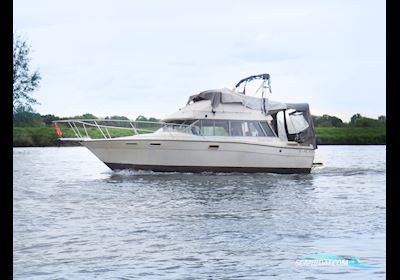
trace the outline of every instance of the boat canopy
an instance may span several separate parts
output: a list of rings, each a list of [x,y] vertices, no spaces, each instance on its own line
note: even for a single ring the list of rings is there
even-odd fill
[[[293,109],[294,111],[287,115],[292,122],[291,118],[293,117],[293,122],[300,112],[307,122],[309,126],[302,131],[291,135],[288,131],[286,123],[287,121],[285,118],[286,131],[289,139],[290,138],[301,143],[312,144],[315,148],[317,147],[313,122],[308,103],[283,103],[264,98],[259,98],[245,95],[242,93],[238,93],[227,88],[223,88],[221,89],[207,90],[195,95],[190,96],[187,105],[188,105],[192,102],[196,102],[204,100],[210,100],[211,102],[212,111],[221,104],[234,103],[242,104],[244,106],[251,109],[261,111],[265,113],[265,115],[271,115],[274,120],[275,126],[277,122],[277,114],[281,111],[283,111],[286,119],[286,110]]]
[[[308,110],[308,104],[304,103],[283,103],[263,98],[259,98],[245,95],[241,93],[236,92],[227,88],[221,88],[223,89],[208,90],[201,92],[198,94],[190,96],[187,105],[191,102],[196,102],[204,100],[210,100],[212,108],[215,109],[219,104],[224,103],[239,103],[248,108],[255,110],[259,110],[263,111],[265,107],[267,115],[271,115],[280,111],[288,109],[294,109],[300,111]]]
[[[216,108],[219,104],[224,103],[239,103],[243,105],[248,108],[255,110],[263,110],[264,102],[268,109],[268,112],[274,112],[283,110],[287,108],[285,103],[282,103],[274,101],[245,95],[231,90],[227,88],[222,88],[224,89],[219,89],[203,91],[198,94],[190,96],[187,104],[190,104],[190,102],[197,102],[203,100],[210,100],[212,108]]]

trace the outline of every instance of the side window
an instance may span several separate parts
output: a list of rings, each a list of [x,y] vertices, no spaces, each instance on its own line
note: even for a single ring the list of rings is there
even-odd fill
[[[264,136],[264,134],[261,128],[256,121],[230,121],[231,131],[231,136]]]
[[[242,129],[244,137],[245,136],[251,136],[251,135],[248,122],[244,121],[242,121],[241,124]]]
[[[213,133],[214,127],[214,121],[212,120],[201,120],[201,135],[206,136],[212,136],[215,134]]]
[[[267,123],[268,122],[263,122],[265,121],[259,123],[261,124],[261,125],[267,135],[267,136],[271,136],[271,137],[275,136],[271,128]]]
[[[229,136],[229,125],[227,120],[215,120],[214,123],[214,135],[217,136]]]
[[[233,136],[243,136],[242,123],[242,121],[230,121],[230,135]]]
[[[249,136],[256,137],[275,136],[272,130],[266,121],[245,121],[239,120],[235,121],[221,120],[211,120],[205,119],[197,123],[192,129],[192,133],[197,135],[210,136]],[[198,131],[198,127],[200,127],[200,134]],[[196,129],[196,131],[193,130]]]
[[[258,121],[249,121],[248,123],[249,131],[251,136],[260,137],[265,136],[263,131]]]

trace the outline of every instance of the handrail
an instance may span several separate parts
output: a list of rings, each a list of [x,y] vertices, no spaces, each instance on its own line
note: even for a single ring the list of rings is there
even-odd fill
[[[105,138],[107,138],[100,127],[97,123],[98,122],[94,121],[95,124],[98,128],[104,137]]]
[[[86,123],[90,121],[95,122],[93,121],[100,122],[118,122],[135,123],[154,124],[164,124],[173,125],[186,126],[190,126],[188,125],[183,125],[185,124],[167,122],[161,121],[157,122],[151,121],[141,121],[125,120],[105,119],[67,119],[63,120],[58,120],[52,121],[53,123],[70,122],[84,122]]]
[[[111,133],[110,133],[109,129],[117,129],[132,130],[132,135],[137,135],[141,133],[152,133],[160,130],[170,132],[176,131],[183,132],[189,132],[191,127],[197,122],[195,122],[190,125],[179,123],[169,123],[161,121],[157,122],[151,121],[142,121],[122,120],[100,119],[68,119],[64,120],[59,120],[51,121],[55,124],[67,124],[72,130],[76,137],[74,138],[67,137],[63,139],[61,134],[60,138],[61,140],[86,139],[92,139],[89,134],[88,128],[92,127],[97,128],[101,134],[100,138],[109,139],[113,138]],[[109,123],[116,123],[121,124],[121,126],[104,124],[104,122]],[[140,128],[141,124],[142,126],[149,125],[146,127]],[[124,126],[125,123],[130,126]],[[105,129],[105,134],[103,129]]]
[[[158,124],[161,123],[165,123],[167,122],[159,121],[156,122],[152,121],[144,121],[126,120],[108,119],[102,119],[98,118],[100,119],[69,119],[55,120],[51,122],[60,122],[77,121],[83,121],[87,122],[88,121],[98,121],[115,122],[129,122],[146,123],[154,123]],[[176,124],[178,123],[173,123]]]

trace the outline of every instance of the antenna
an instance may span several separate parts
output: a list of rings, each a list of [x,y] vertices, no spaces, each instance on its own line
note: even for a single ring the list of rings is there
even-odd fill
[[[245,83],[243,94],[245,94],[245,88],[248,82],[257,79],[261,79],[263,80],[261,86],[257,89],[256,94],[262,87],[262,101],[263,99],[262,106],[262,110],[266,116],[268,113],[268,92],[266,91],[267,87],[269,89],[269,93],[272,94],[272,91],[270,83],[270,75],[266,73],[262,74],[250,76],[239,81],[236,85],[234,89],[235,92],[239,86],[243,83]]]

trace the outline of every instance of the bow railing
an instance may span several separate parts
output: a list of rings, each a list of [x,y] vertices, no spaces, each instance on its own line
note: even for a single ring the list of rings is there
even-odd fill
[[[67,120],[61,120],[53,121],[54,128],[59,139],[65,141],[77,141],[91,139],[107,139],[130,136],[147,133],[162,132],[176,132],[191,133],[191,126],[182,124],[174,123],[143,121],[120,120],[100,119],[71,119]]]

